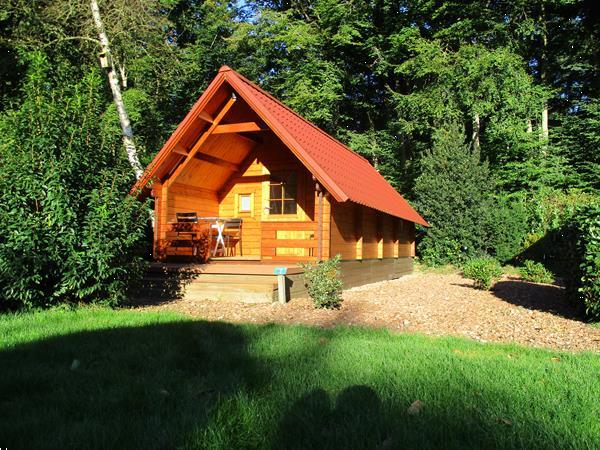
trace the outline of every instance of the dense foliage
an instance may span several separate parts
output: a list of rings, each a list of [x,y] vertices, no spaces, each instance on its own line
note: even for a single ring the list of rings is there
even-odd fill
[[[484,252],[502,261],[536,259],[563,277],[569,272],[558,249],[568,248],[574,210],[598,197],[600,125],[600,28],[598,2],[590,0],[543,0],[503,2],[476,0],[466,2],[323,0],[280,1],[174,0],[98,0],[123,87],[142,163],[148,162],[223,63],[232,66],[369,159],[390,182],[419,207],[434,226],[422,232],[423,242],[418,248],[429,263],[458,262]],[[32,52],[43,52],[54,81],[48,85],[43,98],[53,97],[49,91],[60,87],[70,93],[94,76],[94,109],[66,108],[60,126],[38,128],[35,135],[54,142],[56,149],[81,157],[82,185],[58,183],[79,203],[80,192],[88,199],[92,186],[103,194],[125,199],[127,185],[118,142],[119,129],[104,73],[95,71],[99,49],[87,2],[73,1],[0,0],[0,113],[6,144],[24,135],[13,129],[11,117],[37,96],[30,81]],[[11,163],[12,173],[2,164],[0,177],[30,178],[31,192],[45,184],[49,197],[61,198],[54,171],[27,172],[30,166]],[[25,193],[24,183],[11,201],[2,199],[2,211],[15,211],[40,194]],[[35,278],[35,271],[19,257],[2,270]],[[114,159],[103,159],[102,168],[86,161],[98,148],[114,151]],[[97,133],[72,133],[79,125],[85,130],[87,119],[100,125]],[[66,218],[72,202],[54,203]],[[11,235],[9,223],[3,220],[0,235]],[[73,228],[77,242],[84,242],[79,226]],[[52,251],[64,254],[61,237]],[[441,198],[457,204],[447,204],[435,198],[437,188]],[[44,155],[41,145],[27,148]],[[95,202],[112,204],[101,195]],[[76,213],[80,221],[88,206]]]
[[[575,228],[577,236],[577,247],[576,276],[572,277],[574,286],[574,296],[584,304],[587,314],[600,320],[600,202],[580,208],[577,212],[575,219]]]
[[[102,79],[93,69],[76,84],[66,86],[59,78],[65,75],[61,69],[55,77],[50,76],[47,60],[40,54],[34,54],[23,90],[23,102],[19,107],[7,112],[0,121],[0,134],[4,137],[0,147],[0,278],[4,306],[46,306],[60,302],[99,301],[106,303],[115,303],[124,297],[129,282],[139,273],[140,261],[135,255],[143,241],[146,216],[143,205],[131,198],[126,200],[123,194],[132,180],[121,157],[119,136],[103,136],[98,119],[104,106],[100,96]]]
[[[519,274],[524,280],[529,281],[536,283],[552,283],[554,280],[552,273],[545,268],[543,264],[533,261],[529,260],[525,260],[522,267],[519,268]]]
[[[342,296],[341,298],[343,284],[341,278],[340,263],[341,259],[340,254],[330,259],[314,263],[301,264],[304,270],[304,278],[308,293],[317,308],[321,308],[336,309],[340,307],[342,302]]]
[[[474,280],[474,284],[476,288],[484,290],[489,290],[495,282],[502,274],[502,268],[496,259],[486,257],[481,257],[468,260],[463,266],[463,275],[467,278]]]
[[[487,163],[482,163],[478,152],[463,143],[462,130],[456,125],[452,125],[448,130],[442,129],[435,136],[432,150],[426,152],[421,161],[421,175],[416,179],[414,190],[417,200],[416,204],[418,211],[426,217],[431,226],[420,244],[420,249],[424,262],[432,264],[439,264],[457,262],[468,257],[483,253],[486,247],[488,216],[491,210],[493,186],[490,182],[490,176]]]

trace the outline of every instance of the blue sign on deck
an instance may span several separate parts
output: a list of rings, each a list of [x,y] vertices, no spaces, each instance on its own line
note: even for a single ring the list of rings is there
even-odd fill
[[[274,270],[274,274],[277,275],[286,275],[287,271],[287,268],[285,267],[276,267]]]

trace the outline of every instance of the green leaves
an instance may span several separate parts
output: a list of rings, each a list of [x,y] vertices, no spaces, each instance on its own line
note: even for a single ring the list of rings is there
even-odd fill
[[[457,124],[449,124],[446,128],[436,134],[433,148],[425,154],[421,161],[420,175],[415,182],[414,192],[416,198],[415,202],[417,209],[432,226],[425,231],[425,236],[420,244],[420,249],[426,262],[433,264],[457,263],[471,255],[476,255],[485,251],[487,244],[487,228],[489,213],[491,209],[493,188],[487,164],[480,161],[479,154],[464,144],[464,133]]]
[[[105,138],[100,122],[104,107],[101,97],[101,80],[96,72],[91,71],[75,84],[65,83],[61,76],[66,68],[58,67],[51,70],[44,55],[32,54],[28,80],[23,89],[23,102],[19,107],[0,116],[0,129],[6,138],[0,145],[0,283],[4,288],[1,294],[2,306],[47,306],[61,302],[97,302],[114,303],[122,299],[130,282],[139,275],[140,259],[136,256],[145,233],[145,205],[125,196],[133,179],[120,149],[120,142]]]
[[[340,264],[341,258],[339,254],[333,258],[315,263],[302,264],[304,271],[304,277],[309,296],[313,299],[316,308],[337,309],[341,307],[342,297],[341,298],[343,284],[341,279]]]

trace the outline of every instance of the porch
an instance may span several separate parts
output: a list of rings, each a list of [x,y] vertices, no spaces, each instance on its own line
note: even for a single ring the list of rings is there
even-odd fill
[[[304,271],[299,265],[293,262],[271,263],[264,263],[241,257],[229,257],[225,258],[215,258],[207,263],[151,263],[141,288],[136,296],[139,300],[158,303],[184,298],[188,300],[225,300],[252,303],[272,303],[279,298],[278,283],[275,268],[285,268],[286,272],[285,279],[286,299],[305,296],[306,292],[302,275]]]

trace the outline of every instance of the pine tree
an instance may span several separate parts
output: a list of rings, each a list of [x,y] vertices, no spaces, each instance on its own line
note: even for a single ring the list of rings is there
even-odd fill
[[[465,133],[458,124],[449,124],[435,134],[432,148],[426,152],[421,161],[420,173],[415,182],[414,190],[417,208],[429,222],[432,227],[425,231],[425,235],[419,247],[423,258],[430,264],[456,263],[468,256],[475,255],[484,251],[486,247],[486,229],[493,199],[493,185],[487,163],[481,162],[478,150],[465,143]]]

